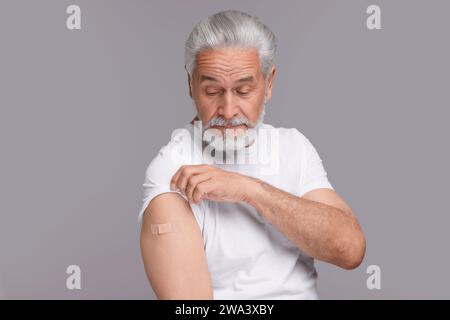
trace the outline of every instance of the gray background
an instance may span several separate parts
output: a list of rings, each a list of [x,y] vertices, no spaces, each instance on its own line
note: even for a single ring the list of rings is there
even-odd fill
[[[184,42],[195,23],[202,18],[223,9],[239,9],[260,17],[278,36],[279,48],[276,63],[278,71],[272,100],[268,105],[266,122],[276,126],[296,127],[312,141],[322,158],[331,183],[351,206],[359,218],[367,237],[367,252],[363,265],[350,272],[317,261],[320,297],[325,298],[395,299],[400,298],[450,298],[448,243],[450,239],[447,197],[449,175],[448,122],[450,2],[446,1],[192,1],[38,1],[0,0],[0,139],[1,145],[0,188],[0,297],[34,299],[124,298],[149,299],[154,297],[145,276],[139,249],[137,214],[141,205],[143,180],[146,167],[160,147],[168,142],[173,129],[185,124],[195,114],[189,98],[183,62]],[[83,30],[71,31],[66,28],[66,7],[71,4],[81,5]],[[78,264],[82,271],[82,290],[65,289],[66,266]],[[369,31],[366,27],[366,8],[371,4],[381,5],[382,30]],[[380,265],[382,290],[368,290],[366,268],[373,264]]]

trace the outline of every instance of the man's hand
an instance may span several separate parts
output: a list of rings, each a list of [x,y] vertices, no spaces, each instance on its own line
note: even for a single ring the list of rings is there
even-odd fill
[[[230,172],[208,165],[185,165],[180,167],[171,180],[171,189],[174,190],[178,189],[187,197],[189,201],[198,204],[202,199],[206,199],[216,201],[233,202],[246,201],[247,193],[251,184],[254,183],[252,178],[238,173]]]

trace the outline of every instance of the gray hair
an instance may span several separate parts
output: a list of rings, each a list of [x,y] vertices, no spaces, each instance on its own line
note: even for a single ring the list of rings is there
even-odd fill
[[[253,48],[257,50],[263,75],[266,81],[275,56],[277,45],[277,41],[275,36],[272,31],[257,18],[246,13],[234,10],[228,10],[219,12],[200,21],[194,28],[190,34],[185,44],[185,68],[191,77],[195,66],[197,54],[206,49],[225,47],[230,47]]]

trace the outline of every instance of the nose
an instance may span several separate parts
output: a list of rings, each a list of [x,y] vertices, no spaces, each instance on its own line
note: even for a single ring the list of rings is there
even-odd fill
[[[223,94],[222,98],[220,102],[218,113],[219,115],[228,120],[230,120],[234,117],[238,116],[239,112],[239,107],[236,100],[234,98],[232,93],[228,92],[224,94]]]

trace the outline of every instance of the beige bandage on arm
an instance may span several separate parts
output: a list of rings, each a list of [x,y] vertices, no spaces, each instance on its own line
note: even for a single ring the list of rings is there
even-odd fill
[[[162,224],[152,224],[150,225],[151,231],[151,233],[157,235],[161,234],[172,233],[176,231],[176,229],[174,225],[170,223],[166,223]]]

